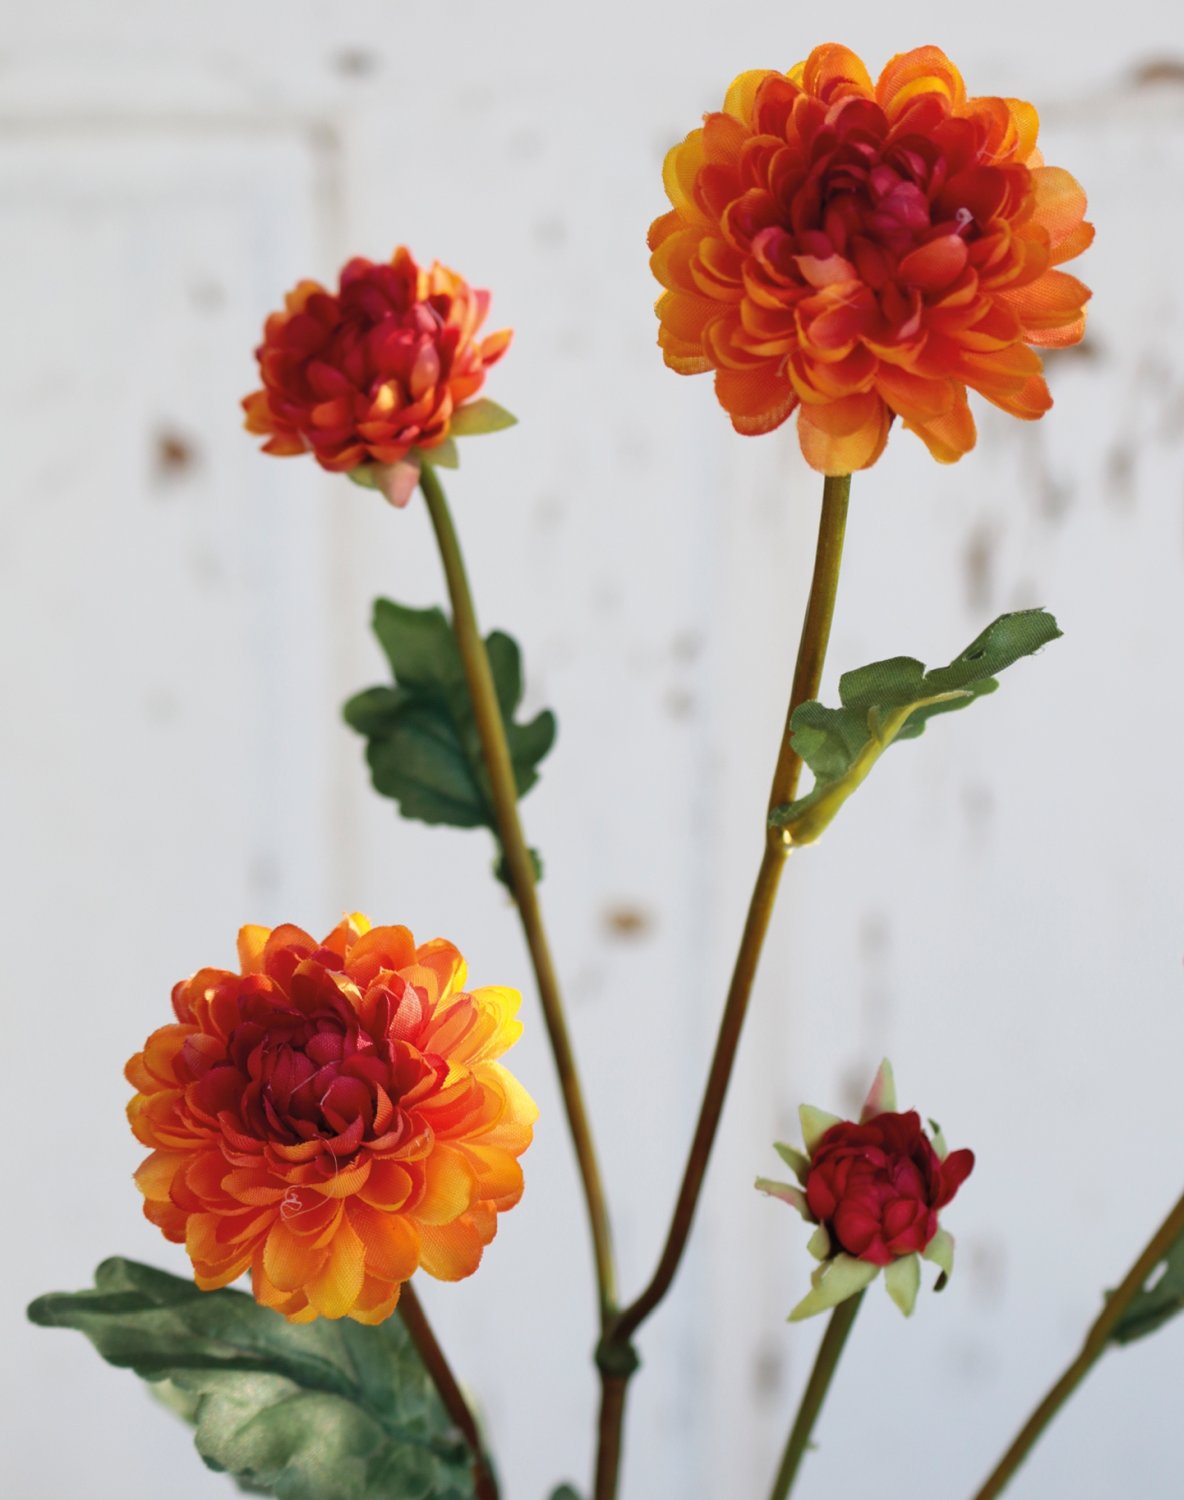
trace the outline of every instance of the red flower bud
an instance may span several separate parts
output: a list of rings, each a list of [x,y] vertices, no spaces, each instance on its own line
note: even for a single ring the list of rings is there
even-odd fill
[[[840,1250],[881,1267],[896,1258],[926,1249],[938,1231],[938,1211],[949,1202],[975,1165],[972,1150],[954,1151],[943,1163],[922,1129],[918,1113],[882,1113],[864,1124],[843,1121],[829,1128],[815,1147],[805,1185],[807,1202],[814,1218],[826,1227]]]
[[[906,1316],[912,1312],[920,1283],[922,1258],[940,1267],[939,1290],[953,1270],[953,1237],[939,1225],[939,1213],[973,1169],[974,1153],[965,1149],[948,1154],[938,1126],[933,1124],[933,1138],[924,1133],[918,1112],[897,1113],[893,1072],[886,1059],[875,1078],[857,1124],[805,1105],[800,1112],[806,1151],[781,1143],[775,1149],[797,1178],[799,1187],[758,1177],[756,1188],[792,1206],[816,1228],[807,1248],[820,1263],[811,1279],[811,1289],[790,1314],[790,1321],[812,1316],[862,1292],[884,1267],[887,1291]]]

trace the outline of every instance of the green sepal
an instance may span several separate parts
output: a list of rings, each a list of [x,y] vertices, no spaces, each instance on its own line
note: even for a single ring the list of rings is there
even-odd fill
[[[472,1463],[398,1316],[370,1328],[346,1319],[292,1325],[239,1290],[200,1291],[192,1281],[119,1258],[100,1265],[93,1290],[38,1297],[28,1315],[39,1326],[73,1328],[85,1334],[103,1358],[152,1382],[167,1382],[162,1399],[193,1423],[197,1450],[209,1468],[228,1472],[245,1487],[286,1500],[473,1500]]]
[[[911,1316],[914,1309],[920,1285],[920,1256],[914,1253],[893,1260],[885,1272],[885,1285],[889,1295],[905,1316]]]
[[[940,1161],[944,1162],[950,1152],[940,1125],[930,1117],[928,1121],[931,1134],[931,1143]]]
[[[443,442],[428,449],[414,449],[408,456],[411,461],[449,470],[457,470],[460,462],[459,451],[453,437],[449,436]]]
[[[814,774],[815,786],[803,797],[774,809],[769,820],[793,846],[815,842],[892,742],[919,736],[931,718],[963,707],[998,688],[994,675],[1062,635],[1053,618],[1043,609],[1007,613],[992,623],[949,666],[926,671],[922,663],[906,656],[884,660],[844,674],[838,687],[842,708],[828,708],[814,699],[799,706],[791,721],[793,748]]]
[[[346,472],[346,477],[358,486],[374,490],[380,487],[375,464],[362,464]]]
[[[889,1060],[885,1057],[880,1065],[861,1110],[860,1123],[865,1124],[871,1119],[883,1113],[894,1113],[897,1109],[897,1096],[893,1070]]]
[[[517,424],[517,417],[488,398],[480,398],[461,406],[452,413],[449,424],[449,431],[452,436],[461,437],[481,435],[507,429]]]
[[[869,1262],[841,1253],[821,1265],[811,1276],[812,1289],[795,1307],[788,1316],[788,1321],[796,1322],[830,1309],[866,1288],[879,1272],[879,1267]]]
[[[1111,1332],[1110,1339],[1119,1344],[1130,1343],[1153,1332],[1176,1315],[1184,1311],[1184,1235],[1180,1235],[1148,1275],[1143,1287],[1134,1297]]]
[[[955,1239],[948,1231],[939,1228],[929,1244],[922,1253],[924,1259],[939,1266],[940,1274],[935,1284],[934,1291],[943,1290],[953,1272]]]
[[[756,1189],[769,1196],[779,1199],[794,1208],[809,1222],[814,1222],[804,1192],[799,1188],[777,1182],[769,1178],[757,1177],[754,1184]]]
[[[840,1117],[810,1105],[804,1104],[799,1107],[799,1115],[805,1147],[808,1154],[812,1156],[815,1148],[821,1138],[831,1127],[842,1122]]]
[[[811,1256],[819,1261],[823,1261],[830,1257],[832,1249],[832,1241],[829,1233],[824,1224],[818,1224],[814,1232],[807,1243],[806,1249]]]
[[[440,609],[412,609],[381,598],[374,606],[373,629],[392,667],[395,685],[370,688],[353,696],[344,706],[345,721],[367,739],[367,759],[376,790],[395,801],[404,817],[458,827],[486,826],[496,834],[496,816],[460,654],[451,625]],[[510,636],[495,630],[485,641],[519,796],[523,796],[537,781],[539,764],[551,748],[557,731],[554,715],[546,709],[525,723],[514,719],[523,692],[520,649]]]
[[[568,1484],[562,1484],[551,1493],[550,1500],[581,1500],[579,1493],[574,1487]]]
[[[774,1149],[782,1160],[796,1176],[799,1182],[804,1186],[810,1167],[809,1157],[795,1148],[785,1143],[774,1143]]]

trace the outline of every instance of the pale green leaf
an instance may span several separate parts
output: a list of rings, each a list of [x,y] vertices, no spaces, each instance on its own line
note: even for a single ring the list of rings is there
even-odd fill
[[[918,737],[932,717],[962,708],[997,688],[996,674],[1060,636],[1054,617],[1039,609],[1002,615],[948,666],[926,671],[922,663],[910,657],[889,658],[845,674],[839,681],[840,708],[829,708],[817,701],[804,702],[792,715],[793,746],[814,775],[815,785],[805,796],[774,809],[769,820],[793,846],[816,841],[892,742]]]

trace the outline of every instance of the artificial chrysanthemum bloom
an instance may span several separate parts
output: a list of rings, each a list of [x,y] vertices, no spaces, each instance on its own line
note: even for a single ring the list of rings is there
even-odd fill
[[[667,290],[657,303],[664,361],[679,373],[715,372],[715,393],[741,434],[770,432],[798,410],[801,448],[809,465],[830,476],[868,467],[876,460],[898,415],[943,463],[960,459],[976,442],[967,387],[1018,418],[1039,418],[1052,404],[1033,345],[1062,348],[1082,338],[1088,288],[1058,267],[1091,244],[1084,191],[1065,170],[1046,166],[1036,146],[1038,115],[1030,104],[1010,98],[968,98],[959,72],[937,47],[924,47],[892,58],[874,85],[862,62],[845,47],[820,45],[790,73],[748,71],[733,81],[722,107],[667,154],[663,178],[673,209],[653,222],[649,236],[654,274]]]
[[[920,1259],[932,1261],[941,1268],[940,1286],[953,1271],[953,1237],[939,1225],[939,1211],[949,1203],[974,1166],[974,1154],[967,1149],[949,1153],[936,1126],[933,1139],[926,1135],[917,1112],[897,1113],[892,1067],[884,1060],[857,1122],[847,1121],[807,1105],[800,1112],[806,1153],[780,1143],[774,1148],[799,1179],[798,1188],[758,1177],[757,1188],[790,1204],[817,1227],[807,1247],[821,1263],[812,1278],[812,1290],[790,1313],[792,1321],[826,1310],[864,1289],[884,1268],[888,1293],[907,1316],[912,1312],[920,1282]]]
[[[490,293],[472,289],[459,275],[438,263],[422,269],[402,246],[386,265],[355,257],[342,269],[336,294],[314,281],[303,281],[285,298],[285,310],[269,316],[257,355],[264,387],[243,399],[247,431],[268,437],[263,451],[284,456],[311,452],[326,470],[351,473],[384,489],[396,504],[406,503],[418,472],[417,456],[439,453],[454,432],[490,430],[479,423],[466,427],[457,414],[482,390],[486,369],[504,354],[512,336],[509,329],[478,337],[489,310]],[[397,470],[394,494],[388,477]]]
[[[204,968],[172,991],[176,1022],[155,1031],[125,1070],[137,1093],[128,1108],[133,1132],[152,1151],[136,1173],[146,1215],[170,1240],[185,1243],[201,1289],[220,1288],[250,1270],[256,1299],[298,1323],[322,1316],[377,1323],[394,1311],[402,1284],[419,1268],[444,1280],[471,1275],[496,1231],[498,1213],[516,1204],[523,1188],[518,1158],[530,1143],[536,1105],[497,1058],[519,1037],[518,992],[501,987],[464,991],[465,963],[454,946],[440,939],[418,947],[403,926],[375,927],[355,913],[319,944],[299,927],[243,927],[238,939],[240,973]]]

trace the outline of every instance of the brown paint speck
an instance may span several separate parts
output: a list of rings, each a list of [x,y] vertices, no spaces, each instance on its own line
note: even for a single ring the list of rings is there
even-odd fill
[[[1150,58],[1135,67],[1132,73],[1132,80],[1136,87],[1149,87],[1161,85],[1184,85],[1184,58],[1174,57]]]
[[[195,466],[197,458],[196,450],[189,440],[174,430],[162,429],[157,432],[155,439],[154,465],[155,477],[158,481],[169,481],[185,475]]]
[[[343,76],[355,78],[368,77],[377,72],[380,66],[380,59],[377,54],[368,49],[358,47],[343,49],[332,58],[331,65],[335,71]]]
[[[630,904],[622,903],[608,908],[604,914],[604,925],[609,934],[617,938],[634,939],[646,935],[653,928],[653,919],[651,915],[639,907]]]
[[[988,608],[992,594],[994,552],[996,539],[994,530],[990,525],[982,524],[974,529],[967,541],[963,557],[967,604],[973,611]]]

